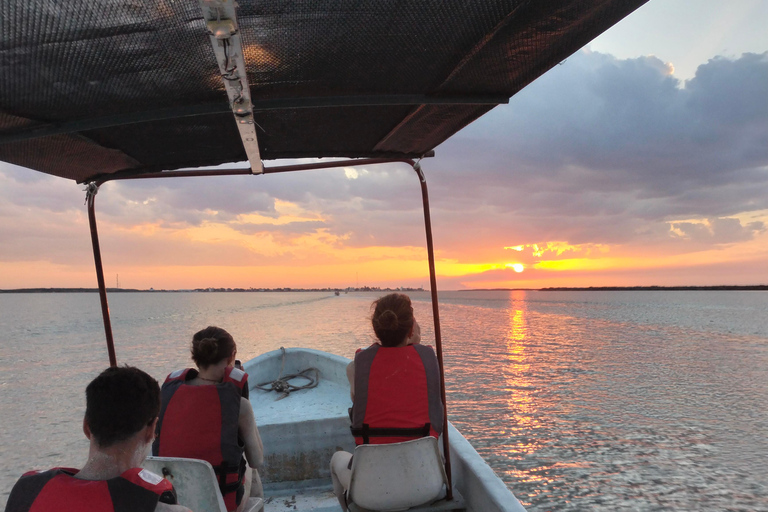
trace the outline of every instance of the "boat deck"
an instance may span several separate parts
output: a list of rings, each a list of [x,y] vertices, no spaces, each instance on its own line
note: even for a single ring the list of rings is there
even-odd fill
[[[314,350],[290,348],[264,354],[243,365],[249,374],[250,399],[265,449],[265,458],[261,473],[266,503],[265,509],[271,512],[340,512],[339,504],[332,491],[329,462],[334,453],[339,450],[354,452],[354,438],[350,435],[348,409],[351,405],[346,370],[349,359]],[[448,428],[451,444],[452,478],[455,491],[463,497],[466,510],[473,512],[525,512],[524,508],[461,434],[449,423]],[[252,384],[274,381],[278,376],[296,373],[307,368],[317,368],[321,376],[317,388],[294,392],[279,401],[280,394],[274,391],[266,392],[254,388]],[[422,510],[446,510],[456,503],[435,503]]]
[[[299,485],[295,492],[306,488],[305,482],[317,482],[318,486],[330,489],[330,477],[329,462],[334,452],[339,450],[354,451],[354,440],[350,434],[348,409],[351,405],[349,385],[346,375],[348,359],[312,350],[286,349],[284,359],[282,351],[271,352],[246,363],[245,368],[249,374],[250,390],[250,399],[265,448],[265,460],[262,477],[266,489],[276,485],[293,486]],[[272,382],[280,376],[294,374],[309,368],[318,368],[319,379],[317,387],[293,392],[280,400],[281,393],[273,391],[263,391],[254,387],[256,383]],[[301,385],[307,381],[297,378],[292,384]]]
[[[294,487],[290,488],[285,488],[266,486],[265,491],[265,510],[272,512],[339,512],[340,508],[338,501],[333,493],[331,484],[310,487],[298,489]]]
[[[318,486],[304,486],[297,490],[295,486],[287,487],[274,487],[266,486],[265,491],[265,510],[283,512],[340,512],[340,507],[330,485],[323,485],[323,482],[315,482]],[[452,511],[463,512],[467,510],[465,500],[457,490],[455,490],[454,501],[441,500],[411,509],[415,512],[448,512]]]
[[[345,369],[349,360],[341,357],[325,355],[317,351],[286,349],[286,358],[285,363],[280,351],[275,351],[248,362],[245,369],[249,372],[250,392],[250,400],[259,425],[281,425],[347,417],[347,410],[351,405],[349,386],[346,376]],[[256,383],[269,383],[280,377],[298,373],[309,368],[317,368],[319,373],[318,385],[314,388],[295,391],[281,399],[281,393],[274,391],[264,391],[255,387]],[[302,378],[296,378],[289,383],[300,386],[309,382]]]
[[[252,387],[249,399],[252,405],[258,425],[282,425],[299,422],[305,422],[336,418],[347,416],[347,411],[351,404],[349,385],[345,382],[341,384],[320,376],[318,387],[310,389],[295,391],[281,399],[281,393],[273,391],[268,392]],[[297,378],[293,383],[299,385],[305,382]]]

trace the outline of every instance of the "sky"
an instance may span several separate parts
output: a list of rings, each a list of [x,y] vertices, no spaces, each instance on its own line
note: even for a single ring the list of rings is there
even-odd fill
[[[768,29],[768,0],[652,0],[513,97],[436,148],[436,157],[422,161],[429,185],[439,289],[536,288],[555,286],[651,286],[768,284]],[[185,289],[207,287],[273,287],[429,286],[419,184],[413,170],[400,164],[255,177],[155,180],[104,184],[97,197],[96,206],[107,285],[125,288]],[[96,287],[83,186],[0,162],[0,289],[36,287]]]

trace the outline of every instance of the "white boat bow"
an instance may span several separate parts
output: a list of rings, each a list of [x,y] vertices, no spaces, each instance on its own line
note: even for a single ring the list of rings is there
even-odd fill
[[[262,477],[265,489],[266,508],[271,512],[285,510],[338,512],[339,505],[332,491],[329,463],[334,452],[341,450],[354,452],[355,444],[349,429],[350,423],[348,412],[351,402],[346,370],[349,359],[317,350],[298,348],[290,348],[283,350],[266,353],[244,364],[244,368],[249,374],[250,398],[264,445],[265,459]],[[467,440],[449,422],[449,432],[453,486],[464,499],[467,511],[484,512],[520,512],[525,510],[513,494],[479,455]],[[311,367],[319,369],[319,384],[314,388],[293,392],[281,400],[279,392],[266,392],[253,387],[258,383],[273,381],[282,375],[294,374]]]

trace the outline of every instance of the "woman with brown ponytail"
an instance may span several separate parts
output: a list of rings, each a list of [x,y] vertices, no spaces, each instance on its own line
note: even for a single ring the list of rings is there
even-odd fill
[[[442,433],[444,413],[440,390],[439,366],[433,348],[420,344],[420,328],[414,317],[410,298],[402,294],[390,294],[379,299],[372,304],[372,327],[379,341],[366,349],[358,351],[347,369],[353,405],[351,414],[352,424],[351,428],[356,444],[380,444],[401,442],[431,435],[437,438]],[[331,461],[331,469],[334,491],[342,508],[346,510],[345,490],[349,488],[352,454],[340,451],[334,454]]]
[[[161,390],[162,404],[152,454],[158,456],[181,457],[207,460],[214,467],[228,511],[242,511],[249,497],[263,497],[263,490],[257,469],[263,462],[263,448],[251,405],[247,398],[248,393],[247,374],[234,366],[237,349],[233,338],[226,330],[210,326],[193,335],[191,354],[197,368],[177,370],[168,376]]]

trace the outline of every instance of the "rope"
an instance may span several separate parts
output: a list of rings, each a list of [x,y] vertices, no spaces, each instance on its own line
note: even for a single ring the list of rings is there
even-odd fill
[[[276,399],[276,401],[285,398],[292,392],[304,389],[310,389],[316,387],[319,383],[319,369],[311,367],[294,374],[283,376],[284,366],[285,368],[286,351],[284,347],[281,347],[282,357],[281,369],[278,378],[273,381],[269,381],[261,383],[255,385],[255,388],[264,391],[275,391],[281,393],[281,396]],[[298,386],[288,382],[298,378],[306,379],[308,383]]]

